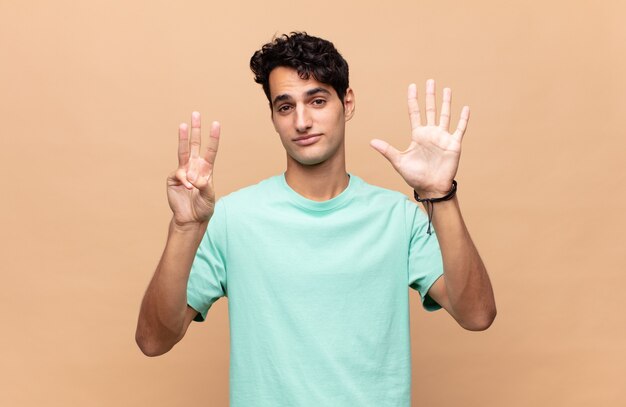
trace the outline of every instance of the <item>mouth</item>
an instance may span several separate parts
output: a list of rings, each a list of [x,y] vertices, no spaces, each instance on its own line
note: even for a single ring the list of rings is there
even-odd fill
[[[307,135],[301,136],[293,140],[297,145],[305,146],[313,144],[316,142],[321,138],[321,134],[309,134]]]

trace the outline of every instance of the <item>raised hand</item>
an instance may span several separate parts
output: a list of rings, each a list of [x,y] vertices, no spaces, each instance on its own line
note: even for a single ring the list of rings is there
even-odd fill
[[[417,89],[415,83],[408,86],[408,107],[412,131],[412,139],[407,149],[403,151],[399,151],[385,141],[375,139],[369,144],[387,158],[396,170],[413,189],[423,198],[432,198],[444,196],[450,190],[459,165],[462,138],[465,132],[469,117],[469,106],[463,107],[458,125],[453,134],[449,132],[451,93],[449,88],[443,89],[443,100],[441,113],[438,126],[436,121],[435,82],[432,78],[426,82],[426,125],[422,125],[422,121],[417,98]]]
[[[169,175],[167,179],[167,189],[168,201],[174,215],[174,222],[179,226],[191,225],[208,221],[212,215],[215,205],[215,196],[213,184],[213,169],[219,143],[220,125],[217,121],[212,123],[208,145],[204,154],[200,155],[201,147],[201,121],[199,112],[193,112],[191,122],[191,133],[189,137],[189,126],[185,123],[180,124],[179,131],[178,157],[179,163],[178,169]]]

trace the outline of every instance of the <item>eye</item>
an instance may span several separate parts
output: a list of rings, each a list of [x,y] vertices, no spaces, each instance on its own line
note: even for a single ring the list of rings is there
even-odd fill
[[[277,110],[278,112],[283,113],[287,112],[291,107],[290,105],[286,104],[279,106]]]
[[[312,101],[312,104],[318,106],[323,106],[326,102],[326,100],[321,98],[317,98]]]

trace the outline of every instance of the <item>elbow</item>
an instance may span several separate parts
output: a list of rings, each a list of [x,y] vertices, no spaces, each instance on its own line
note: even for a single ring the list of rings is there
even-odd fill
[[[139,344],[139,347],[141,351],[145,356],[150,357],[154,357],[159,356],[165,353],[165,352],[160,351],[158,348],[147,346],[144,344]]]
[[[177,333],[177,331],[167,327],[158,321],[151,321],[140,316],[135,333],[135,342],[143,354],[149,357],[154,357],[162,355],[170,351],[183,337],[184,331]]]
[[[477,315],[472,318],[468,318],[467,320],[459,321],[459,324],[465,329],[471,331],[484,331],[488,329],[493,323],[497,314],[495,307],[493,309],[487,310]]]
[[[135,336],[135,340],[139,348],[143,354],[149,357],[154,357],[162,355],[168,352],[172,347],[172,346],[167,347],[160,343],[156,340],[138,331]]]

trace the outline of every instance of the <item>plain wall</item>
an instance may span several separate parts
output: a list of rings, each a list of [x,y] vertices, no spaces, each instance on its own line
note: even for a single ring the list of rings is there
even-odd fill
[[[170,213],[165,194],[165,176],[176,167],[177,125],[199,109],[205,121],[220,120],[223,128],[215,178],[219,197],[284,170],[285,154],[271,124],[265,95],[253,81],[247,64],[252,53],[276,34],[300,29],[332,40],[349,62],[357,106],[347,131],[347,169],[374,184],[411,194],[411,190],[385,160],[367,144],[371,138],[383,138],[402,150],[408,144],[410,127],[406,110],[406,86],[414,81],[423,96],[425,79],[436,78],[439,92],[446,85],[453,89],[453,124],[465,103],[472,109],[458,176],[460,203],[470,231],[488,268],[495,290],[499,314],[492,328],[480,334],[462,330],[445,312],[425,313],[412,291],[413,397],[414,406],[626,406],[626,298],[621,287],[626,282],[624,156],[626,5],[618,1],[401,1],[373,2],[320,0],[316,2],[16,1],[0,0],[0,251],[0,320],[3,324],[0,351],[0,406],[160,406],[183,405],[226,406],[228,398],[228,300],[217,301],[204,324],[193,324],[184,340],[165,356],[147,359],[135,345],[134,334],[139,304],[164,246]]]

